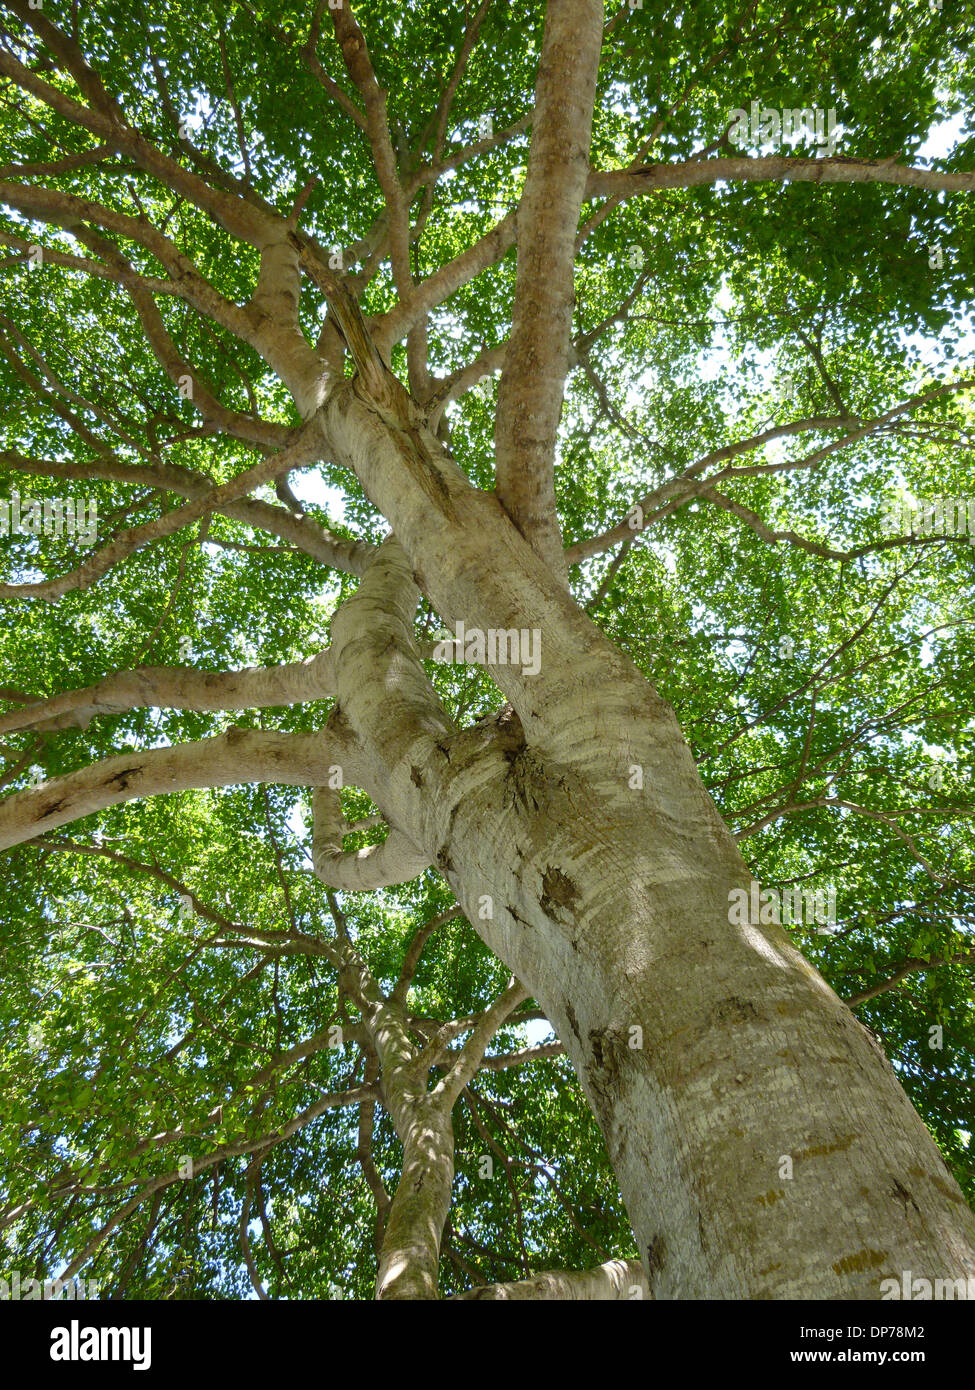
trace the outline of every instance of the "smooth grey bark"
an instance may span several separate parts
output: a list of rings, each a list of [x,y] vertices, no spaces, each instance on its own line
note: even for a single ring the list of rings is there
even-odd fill
[[[752,877],[703,786],[672,710],[565,594],[491,498],[471,489],[438,441],[421,428],[404,429],[345,386],[331,395],[322,417],[335,456],[352,465],[395,529],[399,544],[385,546],[386,631],[370,640],[354,618],[355,599],[333,627],[340,711],[360,744],[366,788],[394,823],[439,866],[480,935],[542,1005],[565,1045],[602,1129],[655,1298],[880,1298],[880,1280],[910,1269],[929,1277],[966,1276],[975,1261],[975,1218],[889,1064],[863,1028],[778,926],[735,927],[728,920],[729,893],[749,885]],[[411,623],[420,581],[444,619],[484,627],[541,627],[543,668],[534,681],[511,666],[491,669],[516,709],[461,735],[451,729],[412,649]],[[342,636],[342,620],[355,625],[355,643]],[[642,769],[642,790],[631,787],[633,768]],[[359,593],[370,594],[370,570]]]

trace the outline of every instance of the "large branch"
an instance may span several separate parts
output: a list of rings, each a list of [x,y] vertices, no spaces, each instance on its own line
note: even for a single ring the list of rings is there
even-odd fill
[[[482,1057],[477,1070],[500,1071],[520,1066],[536,1060],[547,1060],[565,1054],[565,1047],[560,1041],[521,1049],[511,1053],[494,1054]]]
[[[274,422],[262,420],[254,414],[246,415],[224,406],[198,369],[183,356],[170,335],[149,286],[141,284],[131,264],[104,237],[80,227],[73,230],[75,235],[99,254],[107,264],[125,276],[123,283],[137,312],[147,343],[158,361],[172,381],[179,386],[188,376],[193,386],[188,398],[205,422],[235,437],[252,442],[266,449],[279,446],[289,433],[286,428]],[[265,277],[265,265],[272,252],[266,248],[261,257],[261,278]],[[297,281],[297,259],[295,255],[295,277]],[[297,333],[296,318],[293,331]]]
[[[87,221],[136,241],[150,251],[168,271],[171,281],[163,290],[182,299],[253,347],[281,378],[290,391],[303,418],[311,415],[320,402],[327,365],[309,344],[297,325],[297,256],[324,266],[320,253],[307,237],[301,239],[282,218],[265,230],[261,238],[261,271],[253,300],[244,309],[221,296],[182,252],[144,218],[133,218],[88,199],[58,190],[0,182],[0,201],[37,220],[60,226],[87,244],[105,248],[105,242],[84,228]],[[158,292],[151,278],[136,276],[123,257],[109,255],[109,274],[131,291]]]
[[[259,276],[253,297],[243,312],[252,327],[251,342],[291,392],[301,417],[306,419],[314,413],[320,403],[329,373],[327,363],[308,343],[301,329],[298,314],[300,294],[300,260],[303,254],[320,263],[321,258],[317,250],[306,241],[304,250],[294,228],[282,226],[278,233],[264,244],[261,252]],[[300,203],[292,217],[295,221]]]
[[[306,661],[296,661],[278,666],[230,671],[201,671],[186,667],[145,667],[114,673],[85,688],[67,691],[0,716],[0,734],[30,727],[47,729],[66,727],[86,728],[92,717],[150,707],[202,711],[224,711],[283,706],[325,698],[334,693],[333,654],[329,648]]]
[[[471,161],[481,154],[489,152],[509,142],[526,131],[531,126],[535,111],[530,110],[507,127],[461,148],[445,158],[432,164],[422,165],[413,172],[406,184],[407,196],[411,196],[421,187],[431,188],[444,174]]]
[[[135,242],[150,252],[170,276],[172,293],[190,303],[201,312],[242,338],[252,337],[248,322],[241,309],[216,291],[194,264],[167,236],[144,218],[136,218],[118,212],[90,198],[51,188],[1,181],[0,186],[0,201],[32,220],[58,226],[72,232],[88,222]],[[3,55],[0,51],[0,75],[3,70]]]
[[[92,259],[46,247],[42,249],[44,262],[79,271],[97,278],[102,278],[124,286],[138,285],[154,294],[180,298],[179,288],[170,280],[105,265]],[[0,244],[19,251],[26,263],[32,247],[37,244],[35,236],[18,237],[9,232],[0,230]]]
[[[327,366],[293,322],[276,312],[283,302],[297,304],[297,283],[286,283],[288,268],[296,262],[300,244],[302,257],[323,265],[320,254],[307,237],[302,241],[282,218],[265,229],[260,239],[262,272],[255,299],[243,309],[220,295],[183,253],[144,218],[131,218],[89,199],[58,190],[0,182],[0,201],[35,219],[60,226],[91,246],[98,239],[84,227],[87,221],[136,241],[150,251],[168,271],[172,283],[164,291],[176,295],[253,347],[280,377],[290,391],[303,418],[312,414],[320,403]],[[113,277],[131,290],[155,291],[151,279],[136,280],[124,260],[117,257],[109,268]]]
[[[213,511],[274,535],[326,565],[354,575],[361,575],[375,554],[376,547],[369,542],[349,540],[337,535],[307,516],[297,517],[284,508],[258,499],[248,498],[215,504]],[[0,451],[0,464],[31,475],[73,479],[103,479],[167,490],[187,497],[200,497],[212,493],[215,486],[213,479],[185,467],[160,461],[147,465],[128,464],[110,453],[85,463],[29,458],[12,450]],[[284,443],[292,432],[281,426]]]
[[[630,512],[631,517],[636,509],[643,513],[642,527],[635,527],[628,518],[600,535],[578,541],[565,549],[568,562],[572,564],[611,548],[618,543],[633,540],[635,532],[668,514],[695,496],[705,495],[714,483],[728,479],[815,468],[840,449],[859,442],[891,424],[898,416],[922,406],[942,395],[967,390],[975,384],[975,379],[947,383],[930,391],[918,393],[871,420],[839,417],[810,417],[770,428],[752,437],[723,446],[699,458],[680,475],[669,479],[644,497]],[[713,464],[760,448],[774,440],[791,434],[844,427],[850,431],[822,448],[800,458],[738,467],[728,466],[701,477]]]
[[[135,127],[127,123],[120,105],[107,91],[99,75],[89,65],[78,44],[39,11],[31,9],[27,0],[6,0],[9,5],[43,42],[60,70],[71,75],[87,103],[78,102],[16,60],[9,52],[0,52],[0,73],[47,105],[65,119],[99,137],[108,146],[129,156],[137,165],[177,193],[213,216],[229,233],[259,248],[276,231],[274,214],[233,193],[215,188],[158,149]]]
[[[395,1003],[404,1004],[415,974],[425,943],[432,933],[444,924],[461,916],[463,911],[458,905],[432,918],[416,931],[405,954],[399,977],[389,998]]]
[[[290,734],[233,728],[211,739],[164,748],[128,752],[53,779],[34,789],[20,791],[0,800],[0,850],[21,844],[60,826],[111,806],[152,795],[168,794],[194,788],[222,787],[260,781],[299,786],[315,786],[326,782],[336,764],[351,772],[352,743],[335,729],[308,734]]]
[[[312,797],[313,813],[313,867],[316,876],[329,887],[346,891],[371,891],[413,881],[431,864],[430,856],[418,849],[404,833],[393,827],[384,843],[345,853],[342,847],[343,837],[350,829],[343,815],[338,792],[325,785],[315,787]]]
[[[701,497],[740,519],[762,539],[771,544],[785,542],[799,549],[823,558],[845,562],[870,554],[908,545],[942,544],[941,537],[898,536],[862,545],[846,550],[838,550],[823,543],[804,537],[789,529],[779,530],[769,526],[757,513],[714,489],[708,489]]]
[[[432,1095],[442,1099],[445,1105],[451,1108],[479,1069],[486,1049],[495,1033],[511,1012],[528,997],[527,991],[519,981],[513,980],[508,987],[480,1016],[469,1038],[460,1050],[447,1073],[433,1090]]]
[[[321,26],[321,21],[326,0],[318,0],[307,39],[300,49],[302,63],[316,78],[327,93],[353,120],[363,130],[367,129],[367,118],[348,95],[326,72],[317,54],[317,49]],[[288,46],[294,42],[291,34],[275,28],[273,31],[278,42]]]
[[[293,468],[311,462],[318,456],[315,430],[306,427],[294,433],[287,447],[197,499],[178,507],[154,520],[123,531],[73,571],[57,578],[16,585],[0,584],[0,599],[30,597],[54,600],[73,590],[84,590],[98,581],[116,564],[150,543],[167,537],[209,513],[222,503],[236,501],[255,488],[283,476]]]
[[[617,1301],[650,1298],[649,1287],[642,1264],[637,1260],[611,1260],[602,1265],[583,1271],[547,1271],[521,1281],[484,1285],[454,1296],[448,1301],[503,1300]]]
[[[377,781],[402,803],[404,798],[418,809],[429,803],[430,791],[424,789],[422,768],[444,764],[443,749],[456,732],[424,670],[412,627],[420,594],[407,559],[394,536],[384,541],[354,594],[336,612],[331,626],[339,704],[344,718],[373,757]],[[422,814],[409,824],[423,824]]]
[[[378,347],[388,357],[392,345],[400,340],[420,319],[487,268],[502,258],[516,240],[516,212],[510,212],[474,243],[413,288],[407,296],[400,298],[393,308],[370,324]]]
[[[374,1086],[361,1085],[342,1092],[323,1095],[295,1117],[277,1128],[254,1139],[243,1139],[222,1145],[203,1157],[193,1160],[193,1170],[197,1174],[233,1158],[253,1153],[273,1146],[286,1140],[330,1109],[358,1105],[378,1098]],[[70,1261],[61,1278],[66,1281],[74,1276],[98,1250],[108,1236],[149,1196],[160,1189],[183,1180],[183,1170],[181,1165],[177,1169],[154,1177],[108,1219],[93,1235],[83,1248]]]
[[[401,295],[413,284],[409,256],[410,233],[408,205],[400,179],[388,123],[386,94],[379,87],[363,34],[346,0],[340,7],[330,9],[330,14],[346,67],[362,97],[366,118],[366,128],[375,169],[388,212],[392,270],[395,284]]]
[[[720,181],[781,181],[825,183],[875,182],[938,191],[975,191],[975,172],[942,172],[897,164],[896,159],[872,160],[838,156],[806,159],[781,156],[701,159],[671,164],[651,164],[635,170],[591,171],[587,187],[587,196],[611,196],[621,199],[661,189],[682,188],[711,184]]]
[[[554,457],[568,364],[573,309],[577,227],[586,191],[593,110],[603,31],[603,0],[549,0],[535,96],[535,113],[525,186],[519,211],[517,273],[511,335],[499,388],[496,433],[497,497],[523,535],[566,584],[567,574],[554,493]]]
[[[513,1008],[526,997],[526,990],[514,980],[502,995],[478,1016],[471,1035],[447,1075],[431,1093],[425,1090],[425,1073],[439,1050],[439,1038],[427,1046],[421,1054],[398,1067],[384,1068],[384,1095],[403,1147],[402,1175],[390,1208],[376,1283],[376,1299],[436,1299],[440,1243],[450,1206],[454,1161],[454,1140],[451,1111],[459,1093],[475,1073],[491,1037]]]
[[[891,975],[872,986],[845,999],[846,1004],[852,1008],[892,989],[910,974],[917,972],[927,972],[948,964],[968,964],[975,961],[975,951],[962,951],[947,957],[909,958]]]
[[[433,164],[438,161],[446,138],[447,126],[454,98],[465,71],[472,51],[477,42],[480,29],[487,12],[494,0],[481,0],[480,6],[467,25],[459,52],[452,71],[439,101],[435,114],[419,139],[418,148],[422,149],[429,139],[433,136]],[[419,184],[413,183],[414,190]]]
[[[0,51],[0,75],[5,75],[69,121],[99,137],[108,147],[123,153],[164,186],[208,213],[231,235],[263,251],[295,236],[289,220],[280,216],[259,198],[213,185],[229,182],[218,168],[208,169],[212,183],[185,169],[147,140],[141,131],[126,122],[121,107],[89,64],[77,43],[22,0],[11,0],[11,6],[53,54],[55,66],[71,75],[88,104],[78,102],[6,53]],[[262,312],[243,313],[232,306],[248,327],[239,333],[261,353],[286,384],[304,417],[312,414],[320,399],[318,385],[324,366],[299,332]],[[318,248],[310,247],[312,254],[321,257]]]

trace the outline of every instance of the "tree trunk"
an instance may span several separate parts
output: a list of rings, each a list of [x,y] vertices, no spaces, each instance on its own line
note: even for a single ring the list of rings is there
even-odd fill
[[[545,1010],[566,1047],[603,1132],[655,1298],[879,1298],[885,1276],[961,1277],[975,1265],[975,1219],[928,1132],[870,1036],[778,926],[734,926],[729,921],[730,892],[750,885],[751,875],[704,787],[673,712],[636,668],[594,627],[528,548],[493,497],[473,490],[428,431],[395,428],[341,387],[326,410],[335,457],[349,459],[397,533],[376,566],[396,600],[379,621],[369,573],[334,623],[340,710],[366,751],[367,789],[397,826],[440,867],[476,929]],[[541,629],[542,663],[536,678],[510,665],[490,669],[517,709],[447,740],[435,697],[411,648],[416,580],[446,620],[487,627]],[[426,502],[402,482],[404,463],[413,478],[424,477]]]
[[[450,883],[484,939],[526,984],[556,1027],[599,1121],[656,1298],[879,1298],[881,1280],[910,1269],[929,1278],[967,1276],[975,1263],[975,1224],[963,1196],[879,1047],[777,926],[731,927],[727,891],[750,881],[729,835],[722,845],[706,826],[676,844],[653,808],[626,806],[626,795],[589,792],[573,769],[520,757],[533,771],[516,789],[517,771],[500,770],[490,783],[461,800],[448,846]],[[494,921],[477,917],[485,893],[494,897]],[[603,739],[602,758],[610,766],[616,749]]]

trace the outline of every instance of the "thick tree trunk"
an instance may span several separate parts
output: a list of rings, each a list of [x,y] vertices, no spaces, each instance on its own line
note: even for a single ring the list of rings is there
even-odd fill
[[[599,1121],[656,1298],[879,1298],[881,1280],[909,1270],[929,1278],[966,1276],[975,1266],[975,1218],[879,1047],[778,927],[729,924],[729,894],[750,884],[750,873],[707,794],[673,712],[637,670],[598,632],[524,543],[493,498],[472,490],[432,435],[393,426],[343,389],[326,409],[335,456],[350,460],[403,546],[387,546],[377,571],[395,601],[378,622],[371,570],[334,625],[340,710],[364,748],[370,792],[400,829],[440,867],[479,933],[543,1007],[559,1033]],[[518,710],[458,736],[447,730],[412,649],[413,571],[445,620],[502,628],[540,627],[543,669],[535,679],[508,665],[490,671]],[[403,460],[427,499],[403,483]]]
[[[676,842],[655,810],[625,804],[628,793],[590,792],[573,768],[536,762],[527,751],[458,804],[448,844],[450,882],[485,940],[525,982],[557,1028],[598,1118],[656,1298],[879,1298],[881,1280],[910,1269],[929,1278],[967,1276],[975,1266],[975,1222],[953,1178],[879,1048],[778,927],[730,926],[727,893],[750,879],[730,845],[718,845],[705,821],[696,838]],[[494,921],[477,917],[485,893],[493,897]],[[602,759],[610,765],[616,750],[602,739]]]

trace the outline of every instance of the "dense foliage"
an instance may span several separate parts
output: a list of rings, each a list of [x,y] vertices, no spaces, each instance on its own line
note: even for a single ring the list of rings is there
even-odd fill
[[[577,266],[575,339],[555,482],[567,546],[619,525],[642,498],[641,526],[571,568],[572,591],[674,705],[711,793],[763,886],[836,889],[836,925],[791,927],[806,954],[878,1037],[970,1200],[975,1194],[971,1117],[975,1085],[972,586],[975,549],[968,536],[887,528],[890,506],[973,496],[970,304],[975,263],[975,200],[919,187],[777,180],[717,182],[586,204]],[[3,1266],[52,1276],[111,1223],[82,1272],[111,1295],[135,1298],[370,1297],[375,1282],[377,1213],[367,1166],[391,1193],[402,1151],[383,1106],[304,1112],[367,1076],[368,1056],[353,1039],[357,1014],[329,962],[294,941],[334,937],[337,913],[380,986],[391,990],[416,931],[454,903],[434,869],[407,888],[331,899],[310,870],[310,795],[301,788],[250,784],[121,803],[7,852],[0,881]],[[975,107],[970,20],[960,4],[675,5],[646,0],[608,15],[591,156],[596,169],[685,161],[719,150],[733,109],[750,105],[836,108],[840,156],[952,171],[975,165],[975,138],[959,119]],[[300,226],[324,248],[336,247],[366,315],[384,315],[397,301],[389,263],[368,241],[385,203],[362,131],[328,84],[357,101],[322,3],[47,4],[145,140],[206,180],[287,214],[306,190]],[[260,460],[264,447],[206,425],[166,372],[119,277],[91,272],[121,256],[141,276],[164,275],[150,249],[77,205],[75,225],[23,211],[0,192],[0,495],[96,502],[100,543],[177,505],[160,468],[222,482]],[[247,522],[213,511],[54,600],[6,594],[0,631],[0,699],[5,712],[143,664],[220,671],[307,659],[327,645],[330,617],[357,581]],[[543,10],[488,2],[442,129],[436,113],[475,8],[369,0],[359,11],[406,185],[414,173],[412,275],[429,277],[516,209],[524,175]],[[635,1253],[597,1127],[565,1056],[479,1072],[454,1111],[457,1157],[442,1292]],[[226,299],[244,304],[256,286],[259,254],[122,152],[85,160],[100,138],[16,80],[0,76],[2,186],[50,187],[161,228]],[[0,735],[5,796],[122,752],[204,739],[233,726],[300,732],[322,727],[329,700],[227,714],[149,707],[50,720]],[[153,297],[170,342],[226,410],[293,427],[300,418],[284,386],[256,351],[173,293]],[[442,382],[506,340],[515,285],[513,245],[430,314],[429,371]],[[458,915],[429,935],[408,998],[415,1020],[455,1020],[486,1006],[508,975]],[[348,472],[324,461],[290,479],[307,517],[338,537],[378,541],[387,527]],[[446,410],[453,455],[478,486],[492,487],[496,356]],[[0,6],[0,51],[74,101],[87,100],[24,4]],[[14,587],[74,571],[86,551],[75,536],[0,537],[2,579]],[[426,664],[457,723],[471,724],[502,703],[483,671]],[[501,1028],[491,1054],[554,1040],[538,1018]],[[699,472],[717,483],[657,494],[691,464],[749,439]],[[305,280],[300,315],[311,343],[322,325],[322,296]],[[378,810],[353,788],[342,794],[350,823]],[[424,607],[417,634],[436,636],[440,618]],[[347,849],[382,839],[373,825],[347,839]],[[194,1170],[153,1190],[188,1155]],[[442,161],[456,162],[437,182],[418,177]],[[918,154],[935,127],[940,155]],[[407,381],[404,346],[391,363]]]

